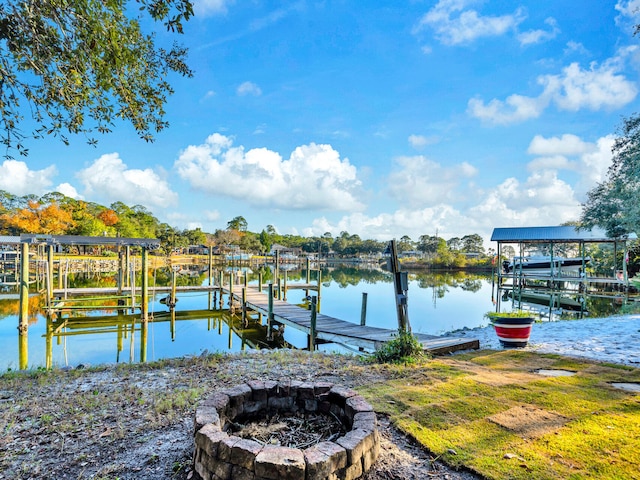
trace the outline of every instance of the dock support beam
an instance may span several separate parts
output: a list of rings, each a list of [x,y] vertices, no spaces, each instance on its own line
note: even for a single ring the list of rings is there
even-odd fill
[[[29,291],[29,245],[26,243],[21,243],[20,266],[20,299],[19,322],[18,328],[19,336],[18,343],[19,357],[19,368],[23,370],[28,368],[28,313]]]
[[[272,339],[272,334],[271,330],[274,318],[273,311],[273,283],[269,283],[268,290],[268,305],[267,328],[267,339],[270,340]]]
[[[142,247],[142,252],[141,280],[142,294],[141,304],[142,314],[142,319],[145,323],[148,319],[149,281],[148,274],[148,251],[146,247]]]
[[[360,323],[361,327],[366,325],[367,305],[367,299],[368,295],[365,291],[362,294],[362,299],[361,318]]]
[[[20,266],[20,299],[19,322],[18,328],[20,333],[26,332],[28,327],[28,312],[29,290],[29,245],[26,243],[21,243]]]
[[[316,333],[317,315],[317,297],[312,295],[311,300],[311,316],[310,321],[309,344],[309,351],[315,351],[316,345],[316,339],[317,331]]]

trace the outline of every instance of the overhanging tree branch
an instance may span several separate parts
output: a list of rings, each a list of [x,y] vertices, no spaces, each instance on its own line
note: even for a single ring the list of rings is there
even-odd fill
[[[95,143],[92,132],[106,133],[112,130],[116,117],[132,124],[141,138],[152,142],[155,133],[167,127],[164,108],[167,98],[174,91],[166,79],[171,72],[190,77],[192,73],[186,63],[187,50],[176,43],[168,50],[156,46],[153,35],[143,33],[139,20],[125,9],[133,3],[122,0],[97,1],[93,0],[8,0],[0,4],[0,130],[8,158],[14,150],[25,156],[29,151],[23,144],[25,139],[53,135],[68,143],[67,134],[85,134],[89,143]],[[149,15],[153,20],[162,22],[169,31],[183,33],[183,25],[193,14],[191,0],[135,0],[140,10],[136,15]],[[20,128],[25,119],[25,108],[28,104],[29,114],[38,124],[30,133]]]

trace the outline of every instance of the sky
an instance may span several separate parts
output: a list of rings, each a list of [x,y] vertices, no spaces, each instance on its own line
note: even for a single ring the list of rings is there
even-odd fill
[[[19,195],[59,191],[71,197],[108,205],[117,201],[147,207],[159,220],[181,229],[224,230],[231,219],[244,216],[250,231],[259,232],[271,224],[280,234],[315,235],[348,233],[379,240],[435,234],[445,239],[478,233],[487,241],[495,227],[548,226],[578,219],[588,191],[605,178],[615,135],[623,119],[638,111],[640,37],[633,37],[634,25],[640,23],[640,0],[442,0],[376,1],[304,0],[285,2],[258,0],[194,0],[195,14],[178,40],[189,49],[189,64],[195,72],[194,78],[169,77],[175,91],[165,109],[170,127],[158,134],[152,145],[139,139],[129,124],[117,124],[112,134],[98,137],[98,147],[88,146],[83,138],[72,138],[70,147],[51,137],[27,143],[30,155],[0,162],[0,189]],[[156,40],[161,44],[175,40],[158,24]]]

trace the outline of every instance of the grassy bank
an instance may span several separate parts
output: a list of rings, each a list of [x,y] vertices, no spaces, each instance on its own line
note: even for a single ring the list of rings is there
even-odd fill
[[[520,351],[480,351],[452,358],[432,360],[414,368],[407,368],[399,378],[361,388],[361,392],[374,404],[377,411],[388,414],[396,425],[450,465],[463,466],[490,479],[565,479],[572,478],[627,479],[640,478],[640,394],[612,387],[614,382],[640,382],[640,370],[618,365],[609,365]],[[548,370],[545,375],[536,373],[539,369]]]
[[[268,351],[233,355],[217,354],[131,365],[107,366],[84,370],[11,372],[0,377],[0,478],[79,478],[155,480],[160,479],[186,480],[189,476],[193,442],[193,415],[198,402],[216,389],[256,379],[270,380],[328,381],[356,389],[372,403],[382,419],[386,415],[397,427],[413,437],[436,457],[457,468],[468,469],[490,479],[640,479],[640,394],[612,387],[614,382],[640,382],[640,369],[520,351],[481,351],[448,357],[421,360],[411,365],[384,365],[367,363],[356,357],[292,351]],[[428,469],[417,474],[401,470],[397,457],[380,457],[375,471],[368,473],[367,480],[394,478],[454,478],[451,472],[437,477]],[[535,372],[541,369],[574,372],[573,376],[545,376]]]

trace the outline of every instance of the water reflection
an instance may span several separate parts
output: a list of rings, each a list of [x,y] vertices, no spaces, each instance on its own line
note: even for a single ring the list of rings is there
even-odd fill
[[[269,331],[265,319],[256,314],[243,318],[239,310],[234,316],[220,295],[209,293],[178,293],[179,302],[173,310],[159,302],[167,293],[155,295],[149,305],[150,319],[143,323],[135,306],[139,300],[134,297],[123,303],[121,297],[90,297],[79,301],[66,299],[67,308],[54,315],[48,314],[43,296],[33,295],[29,298],[28,331],[23,335],[18,334],[18,293],[8,290],[0,299],[0,369],[57,366],[122,362],[141,362],[211,351],[236,351],[259,348],[307,348],[307,336],[290,328]],[[463,273],[409,272],[409,310],[413,332],[439,334],[448,331],[485,325],[484,313],[490,310],[524,308],[537,310],[543,319],[554,320],[587,316],[606,316],[618,312],[626,300],[624,295],[605,296],[557,293],[534,295],[530,292],[496,288],[490,275]],[[391,275],[387,271],[347,266],[308,271],[298,268],[285,271],[287,284],[321,282],[322,313],[359,324],[364,311],[367,325],[385,328],[397,328]],[[277,283],[276,272],[269,266],[215,270],[210,280],[207,269],[194,264],[180,267],[176,276],[177,287],[217,284],[222,275],[226,284],[231,277],[239,290],[244,282],[256,285],[260,278],[263,284]],[[68,274],[65,283],[70,287],[103,287],[117,285],[116,274]],[[152,286],[171,285],[172,269],[165,267],[151,270],[148,283]],[[292,290],[287,294],[289,303],[304,305],[309,291]],[[140,286],[139,271],[133,282]],[[361,303],[367,297],[367,306]]]

